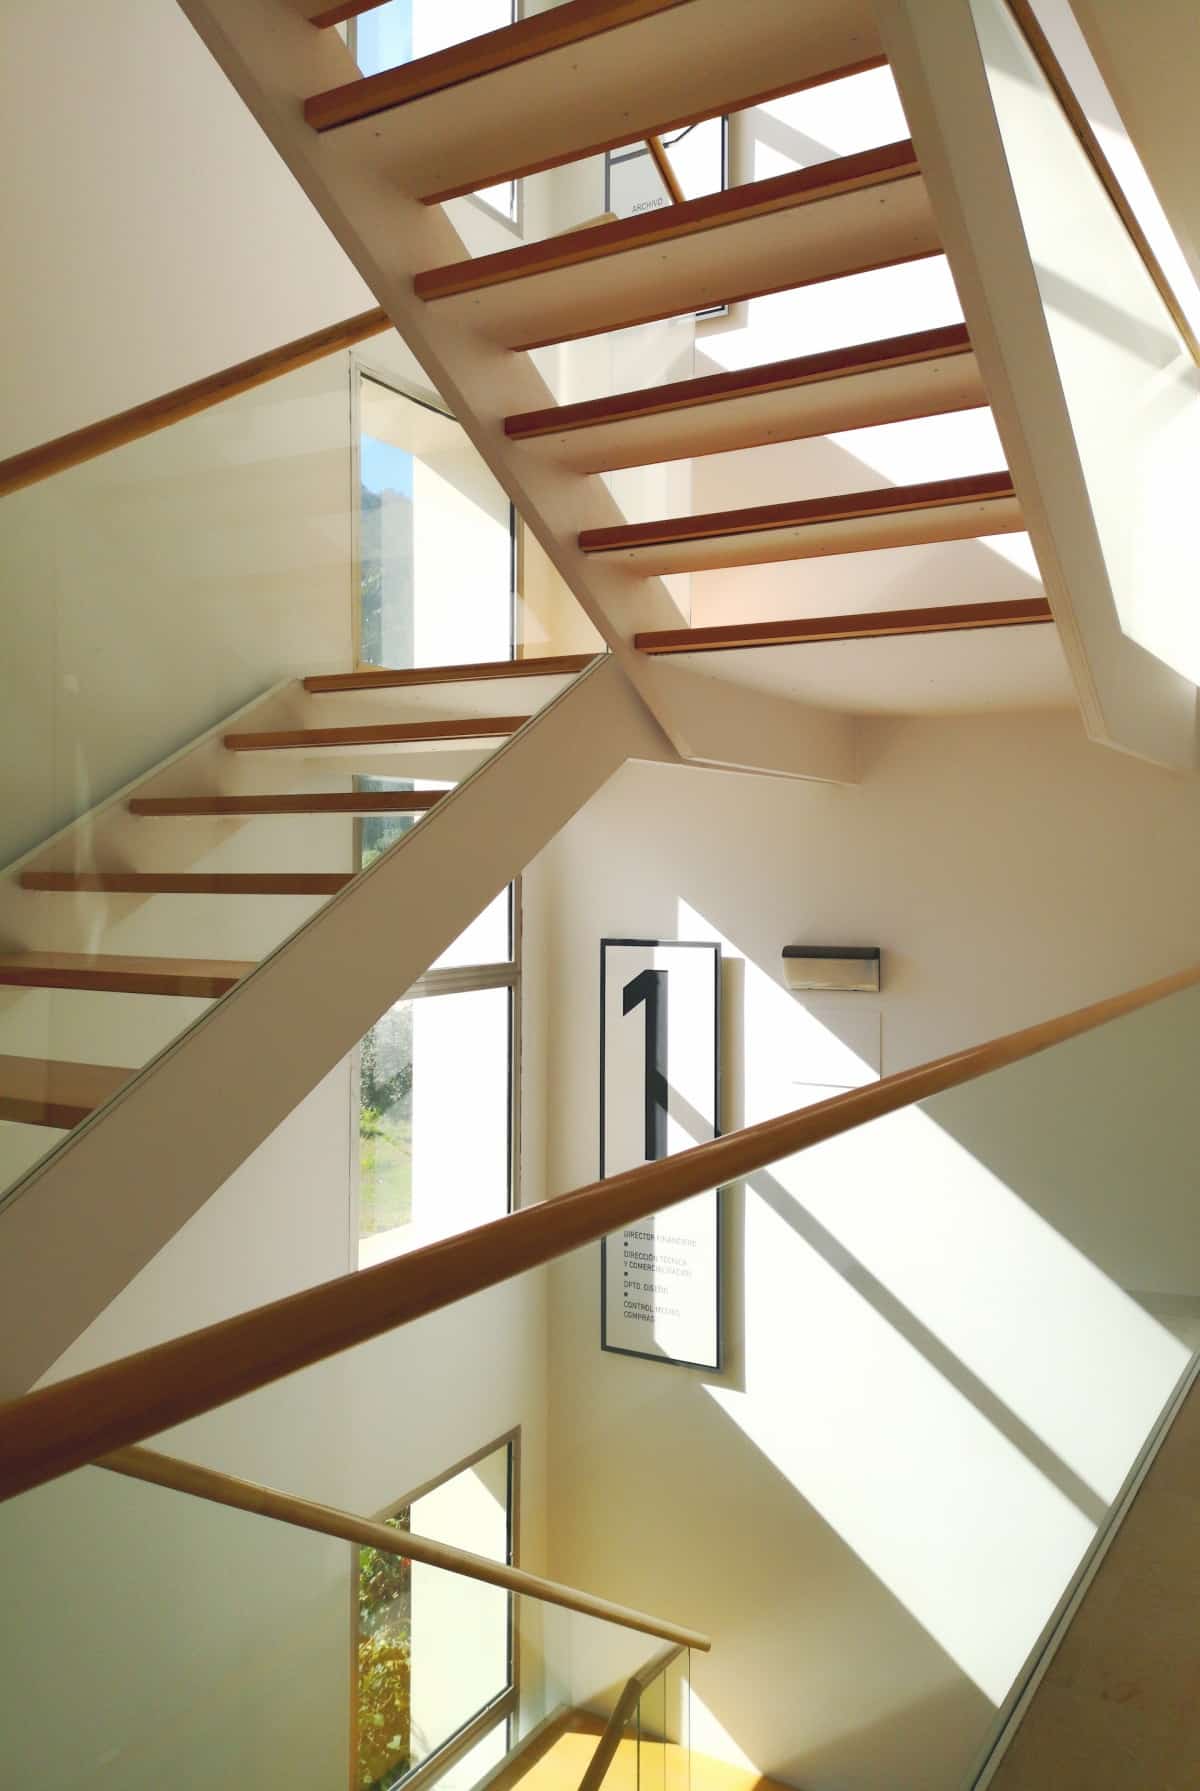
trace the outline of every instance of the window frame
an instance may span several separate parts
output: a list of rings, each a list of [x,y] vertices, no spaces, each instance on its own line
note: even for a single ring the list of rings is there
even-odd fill
[[[443,995],[507,988],[509,992],[507,1194],[505,1215],[518,1210],[521,1204],[521,1140],[522,960],[522,881],[519,875],[510,885],[510,960],[427,971],[397,1000],[414,1000]],[[361,1043],[353,1050],[350,1083],[350,1177],[353,1193],[349,1205],[350,1261],[354,1272],[359,1268],[360,1212],[359,1117],[361,1109]],[[361,860],[361,822],[354,821],[354,864]]]
[[[352,668],[358,672],[378,669],[362,658],[362,419],[361,386],[364,378],[462,427],[454,412],[432,388],[421,386],[381,367],[360,351],[351,350],[348,358],[349,394],[351,509],[351,555],[350,578]],[[516,507],[509,499],[509,659],[521,658],[519,631],[521,615],[518,599],[519,545],[519,520]]]
[[[423,1761],[395,1783],[392,1791],[418,1791],[435,1782],[451,1765],[503,1722],[505,1726],[505,1752],[512,1746],[512,1722],[520,1703],[520,1602],[517,1594],[508,1592],[507,1683],[503,1691],[469,1719]],[[508,1450],[507,1497],[507,1565],[517,1567],[520,1562],[521,1473],[522,1431],[519,1425],[482,1445],[466,1457],[375,1513],[372,1520],[381,1524],[500,1449]],[[359,1695],[358,1668],[358,1545],[352,1545],[350,1584],[350,1692],[348,1770],[349,1791],[361,1791],[357,1776]]]

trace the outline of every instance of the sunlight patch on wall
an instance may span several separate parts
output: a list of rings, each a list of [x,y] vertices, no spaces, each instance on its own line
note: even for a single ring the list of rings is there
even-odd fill
[[[690,1698],[690,1734],[692,1751],[753,1772],[761,1771],[760,1765],[749,1757],[698,1694],[693,1683]]]
[[[1096,1526],[838,1275],[763,1201],[750,1199],[746,1209],[745,1273],[755,1297],[746,1303],[745,1391],[712,1385],[710,1397],[995,1705],[1001,1703]]]
[[[996,1073],[957,1101],[955,1137],[919,1108],[902,1109],[748,1178],[740,1275],[745,1288],[740,1384],[710,1384],[709,1396],[994,1704],[1005,1698],[1186,1364],[1187,1351],[970,1148],[971,1119],[1004,1097]],[[738,1006],[726,1014],[725,1041],[732,1124],[754,1123],[873,1079],[879,1064],[879,1012],[847,996],[822,1011],[795,999],[685,901],[678,902],[680,936],[721,940]],[[1087,1101],[1087,1087],[1071,1086],[1068,1065],[1063,1100]]]

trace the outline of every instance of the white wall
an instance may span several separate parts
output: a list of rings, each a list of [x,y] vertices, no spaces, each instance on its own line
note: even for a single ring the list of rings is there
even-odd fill
[[[1197,1002],[1135,1021],[1156,1073],[1131,1086],[1128,1031],[1041,1061],[1057,1093],[1048,1110],[1035,1067],[761,1175],[728,1202],[729,1357],[723,1374],[702,1376],[598,1352],[598,1252],[580,1252],[552,1272],[550,1413],[553,1571],[712,1631],[714,1654],[696,1664],[695,1745],[816,1791],[898,1784],[953,1791],[1187,1352],[1123,1288],[1190,1314],[1200,1293],[1186,1115]],[[527,879],[544,911],[549,1192],[592,1180],[597,1164],[597,941],[603,936],[724,939],[727,1127],[871,1078],[1056,1013],[1188,963],[1196,954],[1200,818],[1195,784],[1089,747],[1070,718],[1028,717],[862,723],[862,784],[844,789],[667,767],[626,767],[558,837]],[[782,992],[780,950],[787,942],[879,943],[885,952],[882,995],[798,999]],[[1130,1137],[1112,1125],[1125,1100],[1138,1117]]]
[[[20,175],[7,183],[4,205],[5,244],[11,276],[0,295],[6,362],[0,457],[29,447],[373,306],[373,299],[172,0],[44,0],[34,8],[0,8],[0,137],[5,165]]]

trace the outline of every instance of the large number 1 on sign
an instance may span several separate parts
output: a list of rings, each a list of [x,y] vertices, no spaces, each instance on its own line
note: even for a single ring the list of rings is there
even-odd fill
[[[668,1098],[667,1063],[667,971],[648,969],[641,972],[627,983],[622,990],[622,1012],[627,1015],[644,1002],[645,1009],[645,1056],[644,1073],[645,1157],[647,1161],[659,1160],[667,1155],[667,1120]]]

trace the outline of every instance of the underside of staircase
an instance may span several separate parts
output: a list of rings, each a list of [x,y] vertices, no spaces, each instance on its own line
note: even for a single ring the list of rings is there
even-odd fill
[[[925,634],[932,669],[925,701],[935,709],[1072,705],[1071,686],[1049,606],[1035,578],[1013,577],[1011,598],[983,602],[938,573],[940,547],[1022,534],[1026,521],[1006,467],[814,496],[802,484],[783,502],[628,520],[603,475],[746,453],[974,411],[986,415],[988,392],[965,322],[894,331],[884,308],[864,341],[856,319],[834,340],[784,359],[556,404],[536,353],[694,313],[848,283],[941,258],[945,249],[914,144],[904,136],[783,173],[474,255],[465,196],[512,176],[539,177],[610,149],[887,67],[874,7],[863,2],[748,0],[736,22],[712,0],[574,0],[395,69],[361,78],[336,29],[343,13],[275,0],[182,0],[183,7],[402,334],[429,371],[556,568],[684,760],[792,775],[850,775],[846,715],[887,709],[889,637]],[[888,556],[932,551],[927,602],[866,601],[853,617],[816,605],[756,612],[753,581],[734,621],[708,621],[678,595],[678,582],[864,556],[882,594],[895,582]],[[740,748],[657,660],[669,653],[727,690],[723,700],[772,712],[772,726],[746,732]],[[895,684],[908,685],[921,661],[897,647]]]

